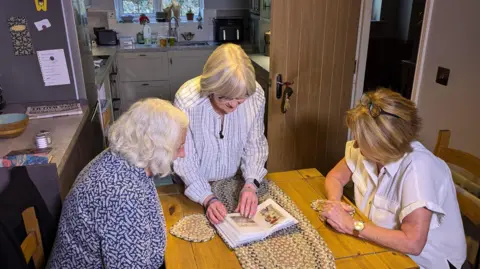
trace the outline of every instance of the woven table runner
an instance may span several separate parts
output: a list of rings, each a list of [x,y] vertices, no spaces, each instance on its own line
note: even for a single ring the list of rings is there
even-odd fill
[[[322,238],[304,215],[284,192],[275,184],[268,180],[264,180],[258,191],[259,204],[270,198],[274,200],[295,218],[300,222],[297,225],[277,232],[268,237],[264,240],[239,247],[234,250],[239,261],[243,268],[310,268],[335,268],[335,260],[333,255]],[[233,212],[237,206],[239,194],[244,184],[244,180],[239,177],[235,178],[217,181],[212,184],[212,189],[215,194],[225,205],[229,213]]]

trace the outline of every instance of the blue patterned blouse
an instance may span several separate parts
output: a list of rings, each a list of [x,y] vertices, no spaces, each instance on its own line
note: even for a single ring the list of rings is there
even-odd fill
[[[86,166],[79,175],[64,202],[56,239],[47,268],[134,268],[157,269],[163,264],[166,242],[165,223],[161,206],[152,178],[147,177],[144,170],[131,165],[124,159],[111,153],[110,150],[105,150]]]

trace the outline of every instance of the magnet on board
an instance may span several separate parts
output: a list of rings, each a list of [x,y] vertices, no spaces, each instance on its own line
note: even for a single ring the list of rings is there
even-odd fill
[[[47,0],[34,0],[35,2],[37,12],[38,11],[47,11]]]

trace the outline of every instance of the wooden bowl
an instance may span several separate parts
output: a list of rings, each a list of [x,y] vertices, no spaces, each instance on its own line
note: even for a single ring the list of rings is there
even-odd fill
[[[12,138],[20,136],[23,133],[27,126],[29,121],[29,117],[25,114],[15,113],[5,114],[0,115],[0,138]]]

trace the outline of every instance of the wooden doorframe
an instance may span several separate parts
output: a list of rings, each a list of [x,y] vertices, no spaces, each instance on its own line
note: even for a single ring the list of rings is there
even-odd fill
[[[369,41],[373,0],[362,0],[362,7],[360,16],[358,36],[357,40],[356,65],[356,71],[354,79],[352,98],[352,107],[359,101],[363,93],[364,83]],[[420,84],[423,77],[423,68],[425,60],[427,42],[432,14],[433,5],[435,0],[426,0],[423,22],[416,67],[411,97],[411,101],[417,102],[420,89]],[[351,139],[350,131],[349,133],[349,139]]]
[[[417,63],[415,71],[414,80],[412,89],[411,100],[415,103],[417,103],[420,90],[421,82],[423,78],[423,74],[425,62],[426,52],[426,48],[428,44],[428,38],[430,30],[433,8],[435,0],[426,0],[426,3],[424,12],[424,16],[422,26],[422,30],[419,45],[419,49],[417,59]]]
[[[365,75],[369,42],[373,0],[362,0],[360,16],[358,32],[357,38],[356,61],[356,71],[354,75],[353,84],[351,106],[352,107],[359,101],[363,93]]]
[[[366,67],[368,51],[370,31],[371,23],[373,0],[362,0],[361,7],[359,24],[357,38],[357,44],[355,60],[356,60],[355,72],[353,80],[351,102],[351,107],[354,107],[355,105],[360,99],[363,93],[364,84]],[[353,138],[349,128],[347,140],[352,140]]]

